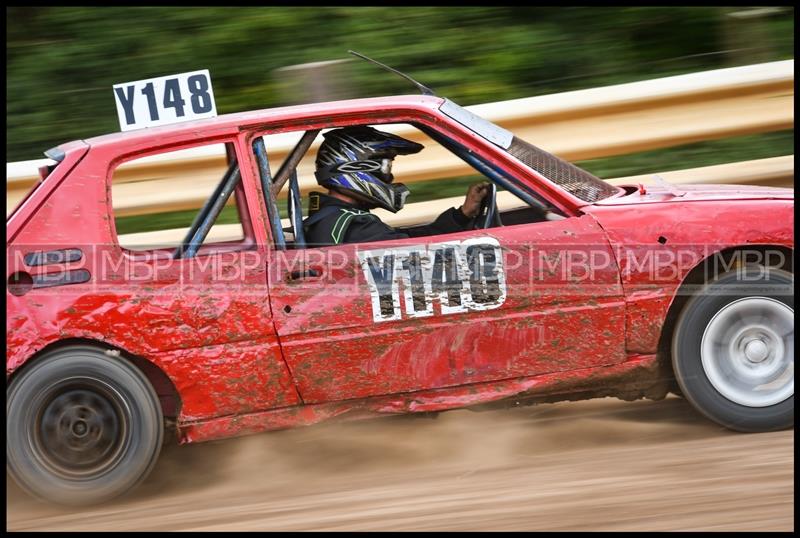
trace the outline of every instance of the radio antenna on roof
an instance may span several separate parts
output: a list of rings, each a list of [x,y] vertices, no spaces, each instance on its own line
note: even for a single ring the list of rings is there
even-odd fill
[[[423,95],[426,95],[437,96],[431,89],[415,80],[409,76],[401,72],[382,63],[350,49],[348,52],[353,55],[375,64],[406,79],[416,86],[420,90]]]

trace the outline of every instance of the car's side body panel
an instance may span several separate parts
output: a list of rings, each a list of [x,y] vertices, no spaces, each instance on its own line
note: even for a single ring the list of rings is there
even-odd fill
[[[605,236],[591,216],[434,236],[323,248],[290,256],[287,267],[317,266],[320,277],[288,283],[280,263],[270,264],[271,293],[275,323],[285,355],[305,403],[315,403],[486,382],[621,363],[626,359],[624,347],[624,303],[616,264]],[[465,307],[473,298],[472,289],[482,293],[484,288],[464,270],[450,289],[456,301],[430,287],[431,274],[420,278],[420,291],[415,304],[409,291],[412,276],[399,266],[416,256],[438,259],[450,248],[464,258],[462,245],[467,243],[499,246],[490,248],[498,298],[488,309]],[[387,287],[400,280],[403,286],[380,295],[380,300],[390,302],[387,319],[380,318],[377,291],[369,289],[373,278],[359,258],[370,257],[383,271],[385,260],[397,265],[385,279]]]
[[[435,412],[484,404],[514,406],[533,398],[550,398],[554,400],[585,397],[622,396],[634,399],[663,384],[663,373],[655,355],[632,355],[624,362],[610,366],[587,368],[563,372],[439,389],[435,389],[352,400],[336,401],[283,408],[237,416],[218,417],[214,419],[180,424],[180,437],[183,442],[195,442],[314,424],[331,419],[351,420],[398,414]]]
[[[604,233],[592,218],[575,216],[560,222],[544,222],[436,236],[298,251],[274,251],[268,264],[273,317],[284,354],[305,403],[315,403],[432,389],[624,362],[624,303],[616,263]],[[396,297],[396,319],[375,321],[375,299],[369,288],[370,278],[360,256],[398,257],[411,252],[434,258],[450,242],[480,241],[483,236],[496,243],[502,256],[503,301],[494,308],[446,313],[440,295],[427,290],[427,311],[410,313],[407,299]],[[385,109],[308,120],[300,129],[315,129],[361,123],[421,123],[487,158],[492,164],[505,169],[523,185],[536,192],[538,174],[435,109],[411,109],[405,105],[397,110]],[[311,268],[320,274],[314,279],[289,280],[290,273]],[[280,125],[266,124],[253,135],[272,132]],[[462,292],[469,301],[469,284],[464,280]],[[574,327],[580,327],[584,338],[574,338]],[[551,200],[554,205],[574,202]]]
[[[85,141],[73,141],[58,147],[64,153],[64,157],[52,173],[27,196],[18,205],[7,220],[7,243],[14,240],[18,233],[39,208],[58,187],[63,179],[69,175],[72,170],[86,155],[90,147]]]
[[[604,204],[598,204],[583,209],[596,218],[607,234],[618,262],[627,304],[627,333],[626,348],[629,353],[655,353],[665,318],[679,288],[691,270],[707,259],[711,259],[710,272],[735,267],[736,260],[715,259],[718,253],[737,247],[745,252],[740,261],[781,265],[783,256],[777,249],[769,252],[770,259],[761,258],[760,250],[747,249],[754,246],[794,248],[794,204],[792,191],[788,189],[718,186],[695,187],[687,199],[672,196],[662,189],[649,187],[646,196],[635,193]]]
[[[72,338],[104,343],[155,363],[171,380],[182,402],[179,421],[200,419],[296,404],[300,401],[282,356],[270,317],[265,260],[266,231],[257,224],[248,226],[253,234],[252,244],[245,249],[170,262],[168,252],[154,251],[139,253],[123,250],[117,242],[112,212],[110,182],[115,166],[126,160],[160,151],[178,149],[192,145],[224,141],[237,144],[237,130],[226,134],[207,129],[202,135],[120,138],[111,144],[95,146],[36,211],[7,246],[8,266],[22,268],[35,276],[87,270],[92,277],[85,283],[33,289],[22,296],[8,295],[7,347],[7,376],[21,366],[30,356],[50,345]],[[61,249],[80,249],[82,258],[74,262],[30,267],[23,261],[26,255],[39,251],[48,252]],[[252,223],[258,223],[264,206],[257,185],[244,183]]]

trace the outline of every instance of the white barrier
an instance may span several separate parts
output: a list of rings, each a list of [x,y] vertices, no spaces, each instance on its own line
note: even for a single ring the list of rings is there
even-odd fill
[[[616,155],[729,136],[793,128],[794,88],[793,59],[749,66],[717,70],[611,86],[472,106],[468,109],[515,132],[518,136],[571,161]],[[182,152],[141,159],[117,172],[114,185],[115,210],[119,216],[198,208],[213,189],[225,169],[224,156],[216,147],[202,147]],[[436,144],[427,144],[426,150],[413,158],[397,159],[394,174],[407,182],[445,178],[475,173],[470,167]],[[38,177],[38,166],[52,161],[42,159],[7,164],[7,213],[21,199]],[[273,164],[284,159],[297,137],[285,134],[270,137],[268,151]],[[313,159],[320,137],[297,168],[302,191],[316,187],[313,177]],[[417,140],[424,135],[409,126],[386,129]],[[170,178],[142,181],[151,177]]]

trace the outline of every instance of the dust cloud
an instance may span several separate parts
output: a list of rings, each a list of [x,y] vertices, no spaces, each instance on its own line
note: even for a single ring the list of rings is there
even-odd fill
[[[659,402],[608,399],[551,404],[476,413],[465,410],[445,412],[432,419],[407,416],[320,425],[194,445],[166,446],[152,475],[127,497],[99,506],[77,510],[54,507],[29,498],[7,477],[7,530],[17,530],[493,530],[794,530],[793,431],[746,435],[728,431],[699,416],[683,399],[671,397]]]

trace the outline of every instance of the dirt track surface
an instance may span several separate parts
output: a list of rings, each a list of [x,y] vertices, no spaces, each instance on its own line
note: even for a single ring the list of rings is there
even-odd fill
[[[626,530],[794,530],[794,431],[749,435],[729,432],[698,416],[685,401],[672,397],[660,402],[607,399],[477,413],[462,410],[443,413],[436,419],[394,418],[317,426],[196,445],[166,447],[152,476],[132,494],[122,500],[84,510],[66,510],[36,502],[23,494],[8,477],[7,530]]]

